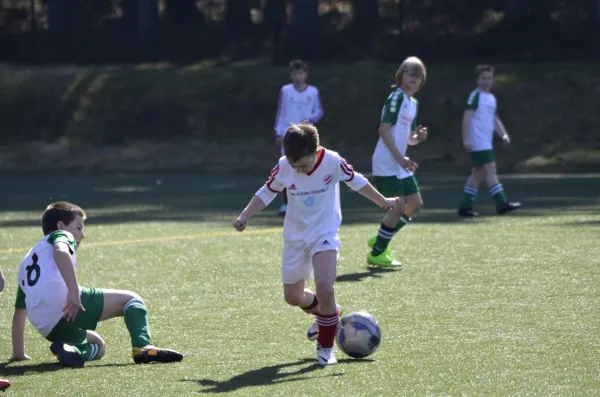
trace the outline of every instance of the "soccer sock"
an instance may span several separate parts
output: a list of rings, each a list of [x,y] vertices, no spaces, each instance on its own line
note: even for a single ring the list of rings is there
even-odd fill
[[[405,226],[411,221],[411,218],[407,217],[408,216],[403,215],[398,222],[395,229],[395,232],[397,232]]]
[[[301,308],[302,310],[308,314],[317,315],[319,306],[319,303],[316,295],[315,293],[313,301],[310,306],[303,308]]]
[[[317,313],[318,332],[318,336],[317,341],[320,346],[324,348],[332,348],[334,343],[336,331],[339,320],[339,314],[336,309],[336,313],[328,315],[324,315],[320,313]]]
[[[371,255],[376,256],[380,254],[386,250],[389,244],[395,233],[395,229],[388,227],[382,223],[379,228],[376,240],[372,248]]]
[[[504,192],[502,184],[499,183],[489,188],[489,194],[495,199],[496,205],[497,206],[504,204],[507,200],[506,196]]]
[[[464,196],[460,206],[461,209],[468,209],[472,208],[473,201],[475,201],[476,196],[478,192],[479,191],[475,188],[471,186],[467,185],[465,185],[463,190],[464,194]]]
[[[72,346],[74,350],[76,350],[86,361],[90,361],[95,360],[97,356],[99,351],[99,346],[96,344],[92,344],[87,343],[79,345],[75,346]]]
[[[124,316],[124,320],[130,334],[132,345],[132,347],[144,347],[150,345],[150,329],[147,314],[147,309],[144,303],[141,299],[134,298],[127,302],[123,310]]]

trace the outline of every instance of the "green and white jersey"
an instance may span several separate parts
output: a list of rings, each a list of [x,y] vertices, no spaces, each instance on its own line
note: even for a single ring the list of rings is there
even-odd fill
[[[490,93],[483,92],[477,89],[470,94],[465,107],[466,110],[474,110],[474,115],[471,122],[469,138],[470,136],[472,151],[476,151],[491,150],[493,144],[494,124],[497,108],[497,102],[495,96]]]
[[[408,147],[410,135],[417,127],[416,119],[418,110],[418,102],[415,98],[411,98],[398,88],[390,94],[385,103],[381,115],[381,123],[388,123],[392,124],[391,134],[398,150],[405,155]],[[372,172],[374,176],[395,176],[399,178],[404,178],[412,175],[412,173],[402,168],[393,157],[391,152],[386,145],[380,136],[372,158]]]
[[[58,230],[44,237],[27,253],[19,268],[18,277],[18,288],[16,304],[16,308],[26,308],[28,318],[35,328],[45,337],[50,333],[62,317],[68,290],[66,285],[53,257],[53,246],[60,241],[67,244],[75,262],[76,242],[72,234],[66,231]]]

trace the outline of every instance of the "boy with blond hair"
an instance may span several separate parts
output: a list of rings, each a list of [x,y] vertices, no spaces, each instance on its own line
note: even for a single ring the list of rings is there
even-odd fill
[[[426,69],[422,61],[416,57],[408,57],[400,66],[395,75],[396,83],[391,87],[396,89],[389,95],[382,110],[379,131],[379,139],[372,158],[372,172],[375,186],[381,194],[387,197],[403,197],[405,202],[405,208],[397,208],[386,213],[379,228],[377,235],[370,238],[368,244],[371,249],[367,256],[367,263],[376,266],[389,267],[401,265],[393,257],[389,248],[389,244],[394,235],[410,222],[412,216],[421,209],[423,204],[416,179],[413,174],[419,165],[406,156],[408,145],[414,146],[424,141],[427,137],[427,128],[417,124],[418,101],[414,98],[414,94],[424,86],[426,79]]]

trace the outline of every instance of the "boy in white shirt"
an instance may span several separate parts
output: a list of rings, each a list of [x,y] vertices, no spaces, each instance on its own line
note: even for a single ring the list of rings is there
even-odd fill
[[[476,78],[477,88],[469,96],[464,113],[462,129],[463,146],[470,154],[472,166],[472,172],[463,188],[464,196],[458,211],[459,215],[465,217],[474,217],[479,215],[472,206],[476,196],[478,187],[484,178],[488,187],[489,193],[495,200],[497,214],[503,214],[518,209],[522,204],[508,201],[497,175],[496,166],[493,150],[492,151],[494,130],[506,145],[510,144],[510,138],[503,123],[497,115],[497,102],[495,96],[490,92],[494,82],[495,67],[488,65],[477,65],[476,70]]]
[[[308,123],[289,126],[283,139],[284,155],[273,169],[265,185],[259,189],[234,223],[236,230],[243,231],[248,221],[273,200],[277,193],[287,187],[289,196],[289,208],[285,216],[283,232],[282,277],[285,301],[290,305],[302,308],[306,313],[316,315],[318,324],[317,355],[319,364],[325,366],[338,363],[332,349],[339,320],[339,312],[334,295],[334,286],[340,243],[338,233],[341,222],[341,211],[339,193],[339,181],[344,182],[351,188],[383,208],[392,209],[403,206],[399,198],[386,198],[376,191],[366,179],[358,173],[337,153],[319,146],[319,135],[316,127]],[[305,289],[305,281],[312,278],[314,272],[316,291]]]
[[[290,76],[292,83],[284,85],[280,91],[275,123],[276,142],[281,148],[281,155],[284,155],[282,140],[288,128],[293,124],[304,122],[315,124],[323,118],[323,110],[319,95],[319,91],[315,86],[309,85],[306,82],[308,75],[308,65],[303,61],[299,59],[290,62],[289,67]],[[279,210],[280,215],[285,215],[287,208],[287,195],[285,191],[283,193],[283,203]]]

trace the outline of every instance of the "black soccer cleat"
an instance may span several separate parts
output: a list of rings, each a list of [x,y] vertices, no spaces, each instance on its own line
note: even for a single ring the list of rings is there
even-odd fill
[[[521,207],[521,203],[519,202],[512,202],[508,201],[499,206],[497,206],[497,214],[500,215],[513,211]]]
[[[477,212],[471,208],[459,208],[458,211],[458,215],[462,217],[475,217],[479,216],[478,212]]]
[[[144,364],[156,362],[161,363],[167,363],[178,362],[182,361],[183,357],[181,353],[168,349],[163,349],[152,346],[148,346],[143,348],[134,348],[132,353],[133,359],[136,364]]]
[[[85,361],[84,357],[71,346],[58,341],[56,341],[51,344],[50,349],[51,351],[57,358],[62,364],[68,367],[79,368],[84,366]]]

